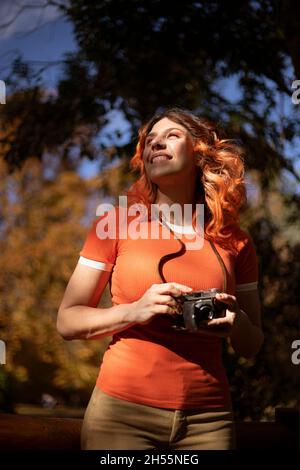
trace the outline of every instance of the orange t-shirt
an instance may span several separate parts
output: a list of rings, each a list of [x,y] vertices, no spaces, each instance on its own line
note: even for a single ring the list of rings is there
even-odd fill
[[[104,355],[96,385],[104,392],[115,397],[137,403],[158,407],[176,409],[199,408],[204,409],[230,406],[230,396],[228,383],[221,358],[222,340],[199,333],[174,330],[170,317],[166,315],[158,315],[145,325],[137,324],[114,335]],[[139,227],[144,235],[137,238],[128,235],[128,227],[134,218],[128,217],[127,221],[121,223],[118,218],[120,213],[124,214],[125,209],[115,208],[107,213],[95,220],[80,253],[80,262],[97,269],[111,270],[110,288],[113,304],[131,303],[138,300],[152,284],[162,282],[158,270],[158,264],[162,256],[179,250],[180,244],[169,230],[156,220],[144,220],[135,225],[134,229]],[[202,238],[203,246],[197,249],[191,243],[192,235],[180,234],[181,240],[188,246],[193,246],[181,255],[166,262],[163,267],[163,273],[167,282],[174,281],[191,287],[196,291],[223,287],[223,276],[220,264],[208,241]],[[225,264],[227,273],[227,292],[233,294],[238,290],[256,289],[258,274],[256,254],[252,239],[243,231],[243,236],[235,253],[215,245]],[[113,222],[116,217],[115,231],[105,238],[108,227],[107,221]],[[152,239],[148,237],[154,227],[160,234],[160,238]]]

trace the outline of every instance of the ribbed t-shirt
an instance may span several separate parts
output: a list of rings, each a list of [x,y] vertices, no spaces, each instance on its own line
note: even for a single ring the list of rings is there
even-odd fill
[[[137,403],[157,407],[172,409],[211,409],[230,407],[230,396],[229,387],[221,356],[223,340],[197,332],[179,331],[173,328],[170,315],[157,315],[148,324],[136,324],[114,335],[104,355],[96,385],[104,392],[115,397]],[[162,256],[180,251],[180,242],[174,238],[174,234],[156,220],[143,220],[136,223],[133,217],[124,217],[124,210],[118,207],[95,219],[81,250],[79,262],[95,269],[111,271],[110,288],[113,305],[136,302],[151,285],[162,283],[157,267]],[[163,274],[167,282],[174,281],[191,287],[196,291],[217,288],[223,291],[223,273],[219,262],[209,242],[202,236],[195,235],[194,231],[184,230],[181,234],[178,226],[170,227],[175,231],[187,248],[182,254],[167,261],[163,267]],[[227,293],[257,289],[258,271],[256,251],[250,236],[241,230],[235,252],[214,243],[226,267]],[[130,232],[130,223],[136,224],[131,226],[134,230]]]

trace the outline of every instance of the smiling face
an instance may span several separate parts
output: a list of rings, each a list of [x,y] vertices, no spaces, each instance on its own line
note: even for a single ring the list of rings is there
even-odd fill
[[[196,167],[194,158],[193,143],[192,137],[185,127],[167,118],[163,118],[154,125],[146,138],[143,154],[143,158],[146,172],[151,181],[157,184],[168,177],[170,181],[173,180],[175,175],[181,178],[187,178],[192,175]]]

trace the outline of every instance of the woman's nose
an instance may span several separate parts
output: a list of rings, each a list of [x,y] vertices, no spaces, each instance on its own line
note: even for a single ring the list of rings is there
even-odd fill
[[[165,147],[165,141],[163,137],[161,137],[157,136],[153,138],[152,143],[152,148],[155,149],[153,148],[158,148]]]

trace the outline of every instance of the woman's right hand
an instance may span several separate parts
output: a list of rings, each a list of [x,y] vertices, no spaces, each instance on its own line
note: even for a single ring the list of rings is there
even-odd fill
[[[170,283],[153,284],[144,294],[140,299],[132,304],[131,316],[130,321],[143,324],[149,322],[155,315],[162,314],[180,314],[181,310],[180,303],[175,299],[186,293],[190,293],[193,289],[190,287],[174,282],[168,282]]]

